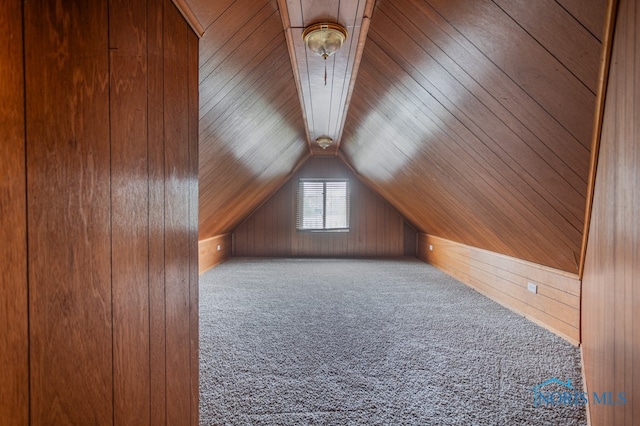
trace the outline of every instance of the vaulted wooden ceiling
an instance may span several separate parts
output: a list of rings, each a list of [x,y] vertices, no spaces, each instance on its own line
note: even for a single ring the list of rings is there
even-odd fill
[[[577,271],[581,249],[606,0],[376,0],[358,68],[337,154],[371,187],[398,209],[419,231],[571,272]],[[308,156],[318,154],[308,136],[307,112],[296,85],[296,58],[292,61],[286,36],[287,25],[276,0],[186,0],[205,32],[200,43],[200,238],[229,232],[277,189]],[[312,0],[285,1],[303,10]],[[341,0],[362,11],[358,0]]]
[[[200,118],[199,235],[203,238],[231,231],[247,214],[260,204],[280,186],[290,173],[310,153],[305,140],[305,128],[282,25],[282,21],[275,1],[261,0],[212,1],[198,0],[191,3],[192,9],[206,30],[200,41]]]

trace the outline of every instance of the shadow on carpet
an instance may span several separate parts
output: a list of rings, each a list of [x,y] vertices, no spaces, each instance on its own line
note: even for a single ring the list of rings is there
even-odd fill
[[[233,259],[200,276],[200,423],[206,425],[586,425],[584,406],[561,401],[561,395],[582,391],[579,349],[546,330],[494,302],[429,265],[415,260]],[[539,389],[550,399],[534,406],[534,387],[552,378],[571,383],[573,390],[554,382]]]

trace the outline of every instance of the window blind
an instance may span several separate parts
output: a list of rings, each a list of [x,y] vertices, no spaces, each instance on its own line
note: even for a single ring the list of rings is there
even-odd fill
[[[298,230],[349,230],[350,203],[349,181],[344,179],[300,179],[298,187],[297,208],[296,226]]]

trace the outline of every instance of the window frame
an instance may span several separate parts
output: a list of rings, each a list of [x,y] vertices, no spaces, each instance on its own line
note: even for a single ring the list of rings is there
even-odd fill
[[[350,179],[346,178],[299,178],[296,193],[296,231],[306,233],[306,232],[333,233],[346,233],[350,232],[351,216],[351,190]],[[346,183],[346,192],[345,196],[346,206],[346,211],[345,215],[346,223],[346,227],[334,228],[327,228],[327,183],[333,183],[335,182],[342,182]],[[322,183],[322,228],[303,228],[304,214],[303,203],[304,205],[303,196],[304,198],[303,184],[306,182],[315,182]]]

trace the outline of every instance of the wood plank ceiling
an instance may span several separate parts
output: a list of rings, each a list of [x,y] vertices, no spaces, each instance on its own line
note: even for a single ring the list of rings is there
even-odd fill
[[[355,78],[362,53],[374,2],[373,0],[328,0],[320,2],[309,0],[278,0],[299,95],[305,118],[308,142],[312,155],[337,155]],[[325,60],[306,47],[302,35],[305,28],[313,24],[322,22],[339,23],[347,29],[348,36],[343,46],[334,54]],[[330,147],[321,149],[315,141],[321,137],[330,137],[334,142]]]
[[[590,29],[558,1],[549,0],[466,0],[399,0],[377,1],[343,139],[344,156],[364,178],[422,231],[463,243],[577,273],[582,240],[591,140],[601,43],[602,26]],[[604,21],[605,1],[585,11],[600,15],[592,21]]]
[[[200,239],[230,232],[245,216],[259,205],[281,185],[296,166],[309,155],[303,119],[279,12],[275,0],[220,0],[216,1],[198,0],[189,4],[205,30],[200,42],[200,66],[199,70],[200,102],[199,141],[200,145],[199,164]]]
[[[371,187],[398,209],[419,231],[576,273],[581,249],[605,6],[606,0],[376,0],[361,60],[349,65],[336,56],[331,83],[339,89],[333,99],[344,100],[345,87],[354,84],[350,102],[338,107],[347,111],[342,136],[340,118],[334,105],[328,121],[340,142],[338,155]],[[280,186],[303,159],[318,152],[308,142],[325,131],[310,124],[310,94],[296,88],[296,78],[322,81],[322,59],[304,55],[300,34],[304,26],[326,17],[319,11],[305,15],[305,3],[317,8],[322,2],[283,0],[186,0],[205,30],[200,46],[200,237],[204,238],[229,231]],[[363,1],[337,1],[338,11],[350,6],[353,15],[368,18]],[[356,68],[355,84],[341,82]],[[353,37],[345,47],[358,50]],[[320,72],[311,61],[320,61]]]

